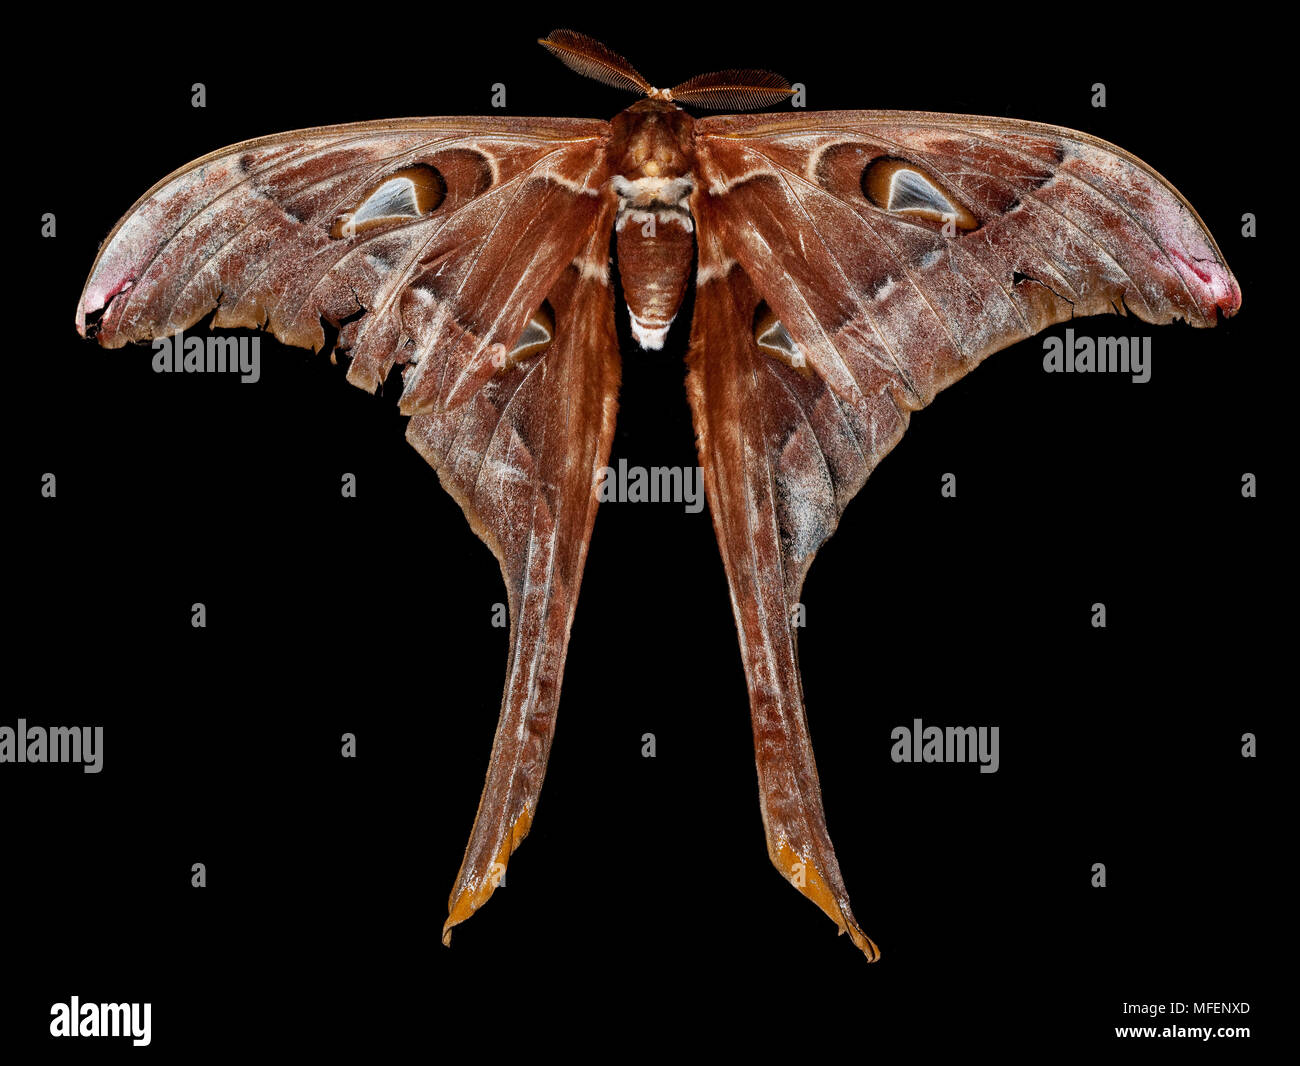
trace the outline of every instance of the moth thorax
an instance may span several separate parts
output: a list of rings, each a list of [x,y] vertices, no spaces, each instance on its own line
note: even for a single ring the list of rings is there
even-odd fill
[[[608,155],[615,171],[630,180],[646,177],[657,178],[673,178],[690,172],[693,163],[694,119],[673,104],[657,100],[642,100],[627,108],[612,120]]]

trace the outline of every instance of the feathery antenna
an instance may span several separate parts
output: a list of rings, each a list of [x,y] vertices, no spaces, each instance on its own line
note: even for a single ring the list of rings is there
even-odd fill
[[[653,92],[652,88],[642,75],[624,58],[594,39],[575,31],[561,29],[555,31],[538,41],[570,68],[580,74],[616,88],[649,95]]]
[[[786,79],[770,71],[756,70],[727,70],[714,73],[699,75],[683,82],[669,91],[671,100],[710,110],[727,109],[745,111],[763,108],[791,96],[794,91]]]
[[[649,98],[681,103],[709,110],[756,110],[791,96],[794,91],[786,79],[770,71],[758,70],[728,70],[696,76],[671,89],[656,89],[625,59],[600,42],[576,31],[561,29],[538,41],[570,68],[580,74],[616,88],[643,94]]]

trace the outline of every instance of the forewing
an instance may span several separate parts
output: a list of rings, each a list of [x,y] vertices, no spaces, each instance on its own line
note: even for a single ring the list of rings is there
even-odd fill
[[[1212,238],[1190,205],[1162,178],[1123,150],[1073,130],[1003,119],[897,112],[829,112],[804,116],[734,116],[700,121],[696,127],[702,186],[714,210],[719,240],[727,256],[739,262],[816,372],[842,396],[888,394],[904,412],[917,409],[991,353],[1065,319],[1127,308],[1147,322],[1164,323],[1178,317],[1200,327],[1237,310],[1241,293]]]
[[[557,277],[586,243],[600,208],[606,122],[554,119],[423,119],[331,127],[260,138],[197,160],[160,182],[124,217],[101,250],[78,307],[77,329],[108,347],[173,335],[216,309],[215,327],[265,327],[284,343],[319,349],[325,340],[322,322],[343,326],[338,347],[350,354],[349,380],[373,392],[396,363],[404,365],[401,409],[410,415],[460,403],[495,374]]]

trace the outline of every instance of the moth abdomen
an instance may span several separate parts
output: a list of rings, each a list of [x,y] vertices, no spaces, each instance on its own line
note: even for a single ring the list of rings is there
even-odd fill
[[[619,198],[619,208],[615,227],[620,275],[636,341],[645,349],[660,349],[684,296],[695,251],[693,220],[685,204],[694,186],[688,174],[673,178],[643,177],[632,182],[618,175],[612,179],[612,188]]]

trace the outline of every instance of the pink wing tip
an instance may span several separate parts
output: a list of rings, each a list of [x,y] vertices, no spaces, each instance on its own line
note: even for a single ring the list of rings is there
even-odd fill
[[[1225,270],[1228,283],[1227,293],[1216,303],[1225,318],[1230,317],[1238,312],[1242,304],[1242,297],[1240,288],[1235,278]]]
[[[76,319],[76,329],[81,337],[94,336],[99,322],[115,297],[128,290],[135,284],[135,278],[126,277],[111,287],[103,282],[92,279],[88,284],[79,303]]]
[[[1216,308],[1225,319],[1237,313],[1242,303],[1241,290],[1235,278],[1225,265],[1217,260],[1205,259],[1190,259],[1174,250],[1171,254],[1189,289],[1198,300],[1202,313],[1213,322]]]

